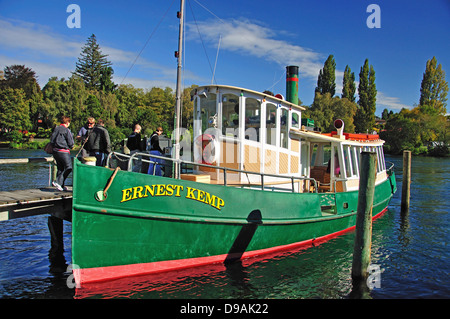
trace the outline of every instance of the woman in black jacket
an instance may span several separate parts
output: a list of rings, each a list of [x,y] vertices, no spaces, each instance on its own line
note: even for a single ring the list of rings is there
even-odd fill
[[[69,117],[63,116],[60,125],[56,127],[51,137],[50,141],[53,147],[53,156],[56,161],[57,165],[57,172],[56,181],[52,182],[52,185],[56,187],[59,191],[68,190],[64,185],[65,181],[68,176],[72,171],[72,161],[70,155],[70,149],[72,149],[74,145],[73,134],[68,128],[71,121]]]

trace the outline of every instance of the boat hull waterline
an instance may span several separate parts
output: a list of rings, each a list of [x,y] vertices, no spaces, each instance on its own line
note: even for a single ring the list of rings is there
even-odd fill
[[[86,165],[75,159],[72,228],[72,256],[74,277],[78,287],[88,283],[186,268],[215,263],[222,263],[282,251],[287,251],[316,242],[320,242],[354,229],[356,218],[358,192],[326,193],[299,193],[267,191],[201,183],[131,172],[119,171],[112,181],[105,198],[98,199],[97,194],[105,188],[113,174],[110,169]],[[384,213],[396,188],[394,172],[385,181],[376,185],[372,215],[374,219]]]

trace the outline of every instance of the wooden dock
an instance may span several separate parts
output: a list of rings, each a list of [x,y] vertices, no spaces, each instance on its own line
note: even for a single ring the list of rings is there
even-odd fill
[[[71,222],[72,198],[72,190],[69,186],[69,191],[59,191],[53,187],[45,187],[43,188],[0,192],[0,221],[4,221],[19,218],[44,214],[48,214]]]

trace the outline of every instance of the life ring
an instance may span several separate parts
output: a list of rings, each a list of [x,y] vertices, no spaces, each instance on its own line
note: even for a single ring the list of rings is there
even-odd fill
[[[219,147],[218,143],[216,139],[213,135],[209,134],[202,134],[195,139],[195,144],[199,147],[200,147],[201,158],[201,162],[202,164],[213,165],[217,163],[217,157],[219,149]]]

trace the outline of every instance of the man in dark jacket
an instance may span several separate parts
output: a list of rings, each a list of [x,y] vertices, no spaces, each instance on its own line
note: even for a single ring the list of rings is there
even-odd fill
[[[95,126],[95,119],[92,117],[88,117],[86,124],[81,128],[76,138],[79,142],[80,141],[83,148],[81,151],[81,158],[85,157],[90,156],[90,154],[91,150],[88,148],[87,141],[86,141],[89,137]]]
[[[111,151],[111,144],[109,134],[105,127],[104,128],[104,123],[102,119],[98,119],[98,124],[92,131],[87,141],[85,146],[89,151],[91,156],[96,156],[96,166],[103,166],[105,163],[106,157]]]
[[[136,124],[132,133],[128,138],[126,146],[127,146],[130,151],[130,155],[133,155],[134,153],[142,151],[141,134],[140,135],[141,130],[141,126],[138,124]],[[139,156],[133,162],[133,166],[132,171],[135,172],[141,172],[142,163],[141,159],[143,157]]]
[[[159,143],[159,137],[163,132],[163,131],[162,127],[158,127],[156,131],[155,130],[151,136],[150,145],[150,154],[160,156],[162,156],[163,151],[160,146]],[[162,176],[161,167],[164,164],[162,160],[158,158],[154,158],[150,157],[150,160],[157,163],[157,164],[150,163],[149,165],[148,174],[152,175],[154,174],[158,176]]]

